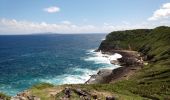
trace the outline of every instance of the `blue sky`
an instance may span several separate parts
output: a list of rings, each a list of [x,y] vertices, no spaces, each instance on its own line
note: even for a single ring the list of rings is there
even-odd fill
[[[169,20],[170,14],[170,0],[0,0],[0,34],[22,34],[35,33],[44,32],[67,33],[96,33],[109,32],[117,30],[131,29],[136,28],[152,28],[161,25],[165,25],[169,26],[170,24]]]

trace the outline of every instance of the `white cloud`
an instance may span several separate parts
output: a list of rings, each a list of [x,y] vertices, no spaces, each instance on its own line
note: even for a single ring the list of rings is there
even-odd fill
[[[105,23],[102,25],[97,26],[95,25],[89,24],[85,25],[81,25],[73,24],[72,22],[68,21],[64,21],[57,23],[50,24],[45,22],[39,22],[41,23],[26,21],[20,21],[13,19],[0,19],[0,34],[22,34],[39,33],[51,32],[56,33],[108,33],[113,31],[124,30],[132,29],[145,28],[153,28],[162,25],[166,25],[170,26],[170,22],[169,21],[159,22],[145,22],[138,24],[132,24],[128,22],[128,25],[126,21],[126,23],[120,23],[120,25],[114,25],[111,23]]]
[[[49,13],[55,13],[60,11],[60,8],[55,6],[50,7],[46,8],[43,10]]]
[[[170,18],[170,3],[166,3],[164,4],[163,4],[161,8],[155,11],[152,17],[148,18],[148,20],[157,20],[166,18]]]
[[[95,30],[95,26],[91,25],[81,25],[83,26],[73,24],[69,21],[63,21],[59,23],[50,24],[45,22],[41,22],[39,23],[35,22],[23,21],[18,21],[14,19],[0,19],[0,34],[20,34],[37,33],[49,32],[60,33],[82,33],[82,32],[84,33],[91,32]]]
[[[163,8],[168,9],[170,9],[170,3],[165,3],[163,6]]]

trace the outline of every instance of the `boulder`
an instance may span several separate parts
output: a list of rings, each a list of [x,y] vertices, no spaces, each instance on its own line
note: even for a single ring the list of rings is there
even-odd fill
[[[106,100],[115,100],[117,99],[113,96],[110,96],[106,97]]]
[[[71,94],[71,89],[67,87],[66,87],[64,91],[64,95],[65,94],[67,98],[70,98]]]
[[[75,91],[78,95],[83,96],[87,96],[88,94],[80,89],[75,89]]]

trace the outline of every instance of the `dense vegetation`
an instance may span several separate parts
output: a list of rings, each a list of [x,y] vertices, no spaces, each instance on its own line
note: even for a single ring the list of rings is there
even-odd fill
[[[99,50],[105,51],[109,51],[113,49],[130,49],[138,51],[142,53],[144,57],[149,63],[148,65],[144,66],[144,68],[138,72],[135,76],[130,79],[132,80],[127,80],[116,83],[115,86],[123,86],[123,88],[132,93],[144,97],[152,99],[165,99],[169,98],[170,100],[170,27],[161,26],[154,29],[143,29],[133,30],[121,31],[113,32],[108,35],[107,34],[106,40],[102,42],[99,48]]]

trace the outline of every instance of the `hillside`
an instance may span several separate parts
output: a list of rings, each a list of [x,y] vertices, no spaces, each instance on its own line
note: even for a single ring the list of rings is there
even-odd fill
[[[121,100],[170,100],[170,45],[170,27],[161,26],[154,29],[141,29],[133,30],[119,31],[113,32],[107,35],[105,40],[103,41],[102,42],[97,51],[101,50],[103,52],[111,52],[114,50],[132,50],[140,52],[145,62],[149,63],[148,64],[143,66],[143,68],[139,70],[127,80],[120,80],[114,83],[104,84],[87,84],[67,85],[55,86],[48,84],[44,84],[44,83],[36,85],[32,87],[27,91],[29,91],[29,95],[33,95],[39,97],[43,100],[60,100],[64,95],[64,90],[67,86],[73,90],[71,100],[79,100],[79,95],[77,95],[76,89],[80,89],[89,93],[91,97],[89,98],[94,98],[94,96],[96,96],[102,100],[105,100],[106,95],[107,96],[114,96],[116,99]]]
[[[149,64],[145,66],[144,67],[144,68],[137,73],[129,80],[124,81],[116,83],[117,84],[126,84],[125,89],[131,91],[131,93],[139,95],[142,97],[153,99],[153,98],[158,99],[169,98],[170,94],[170,44],[170,27],[161,26],[154,29],[143,29],[133,30],[121,31],[113,32],[108,35],[107,34],[106,40],[103,41],[98,49],[104,51],[104,52],[113,50],[114,49],[131,49],[139,52],[143,54],[144,60],[146,60]]]

